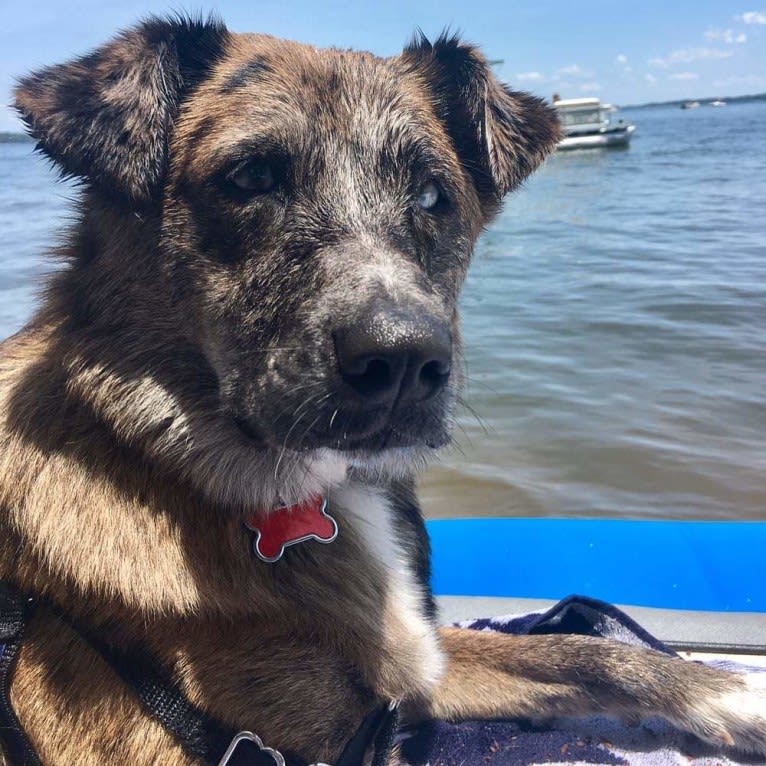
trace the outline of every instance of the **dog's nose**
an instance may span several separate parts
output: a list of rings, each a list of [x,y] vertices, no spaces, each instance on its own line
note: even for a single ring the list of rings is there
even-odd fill
[[[338,329],[333,334],[340,371],[345,382],[369,403],[384,404],[395,401],[399,404],[420,402],[432,397],[446,384],[451,371],[452,343],[448,324],[431,317],[399,310],[373,313],[369,318],[353,326]]]

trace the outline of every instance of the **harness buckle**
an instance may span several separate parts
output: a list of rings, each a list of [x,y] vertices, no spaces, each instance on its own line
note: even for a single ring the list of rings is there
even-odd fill
[[[347,743],[335,766],[356,766],[370,762],[378,766],[386,762],[392,745],[399,720],[398,711],[399,701],[392,701],[377,708],[367,715],[357,731]],[[264,746],[261,738],[249,731],[242,731],[234,737],[217,766],[225,766],[246,763],[250,766],[266,766],[263,755],[274,761],[267,766],[286,766],[285,758],[278,750]],[[330,766],[325,763],[317,761],[308,766]],[[239,756],[245,756],[245,761],[241,760]]]
[[[258,751],[267,755],[273,759],[275,766],[286,766],[284,757],[279,751],[269,747],[265,747],[261,739],[256,735],[248,731],[242,731],[235,736],[217,766],[227,766],[234,757],[236,752],[241,747],[246,748],[256,746]]]

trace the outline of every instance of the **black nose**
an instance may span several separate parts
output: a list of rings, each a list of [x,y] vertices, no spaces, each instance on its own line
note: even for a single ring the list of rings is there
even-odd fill
[[[344,380],[367,402],[381,404],[397,401],[401,404],[423,401],[433,396],[447,383],[451,369],[452,345],[449,325],[430,316],[400,310],[376,311],[354,326],[340,328],[333,333],[340,372]]]

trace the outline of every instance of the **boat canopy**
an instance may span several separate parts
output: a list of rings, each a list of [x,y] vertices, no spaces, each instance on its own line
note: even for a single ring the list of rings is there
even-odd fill
[[[600,107],[600,99],[593,97],[586,97],[588,98],[565,99],[559,99],[554,102],[554,106],[558,109],[598,108]]]
[[[575,99],[559,100],[553,103],[558,113],[559,119],[563,127],[568,128],[575,126],[597,125],[603,122],[604,118],[602,114],[603,108],[598,98],[583,98]]]

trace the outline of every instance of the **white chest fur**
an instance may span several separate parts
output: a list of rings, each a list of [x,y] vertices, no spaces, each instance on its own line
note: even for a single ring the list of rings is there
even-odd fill
[[[384,618],[385,640],[403,673],[402,687],[394,696],[415,693],[429,695],[444,673],[445,661],[435,628],[427,618],[424,608],[425,594],[412,569],[412,565],[393,522],[393,509],[381,491],[365,485],[349,483],[333,490],[330,497],[331,507],[337,510],[344,522],[351,525],[382,572],[385,582]]]

